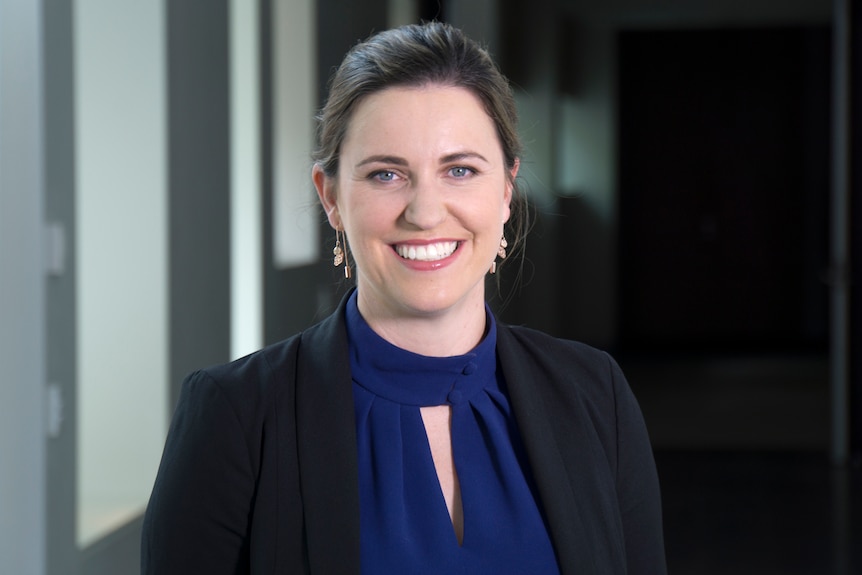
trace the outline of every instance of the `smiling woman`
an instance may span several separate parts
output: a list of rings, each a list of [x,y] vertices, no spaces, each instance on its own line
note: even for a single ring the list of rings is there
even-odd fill
[[[665,570],[659,490],[651,449],[639,407],[616,363],[604,352],[525,328],[499,324],[485,301],[485,278],[522,238],[510,224],[516,212],[520,146],[514,100],[507,82],[485,51],[450,25],[431,23],[388,30],[354,46],[334,75],[327,103],[319,117],[319,143],[311,176],[336,239],[334,265],[348,265],[350,251],[356,266],[356,284],[331,317],[299,334],[235,362],[198,371],[186,379],[144,522],[143,573],[596,573],[663,574]]]
[[[331,226],[337,230],[344,229],[357,265],[357,306],[374,330],[399,347],[424,355],[447,356],[468,353],[485,332],[484,279],[497,255],[509,215],[513,184],[517,171],[517,159],[509,169],[493,122],[478,99],[469,89],[433,83],[414,87],[392,87],[366,97],[356,106],[340,150],[339,172],[328,177],[319,163],[312,175]],[[450,333],[453,337],[439,338],[440,333]]]

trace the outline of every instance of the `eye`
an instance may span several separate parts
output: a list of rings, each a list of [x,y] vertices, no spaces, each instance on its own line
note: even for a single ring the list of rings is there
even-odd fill
[[[391,182],[397,180],[398,176],[395,172],[387,170],[382,170],[371,173],[368,178],[382,182]]]
[[[476,173],[474,170],[470,168],[462,166],[457,166],[450,169],[450,173],[453,177],[458,178],[465,178]]]

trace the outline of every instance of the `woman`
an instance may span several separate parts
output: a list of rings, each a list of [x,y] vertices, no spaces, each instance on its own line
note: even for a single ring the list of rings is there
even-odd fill
[[[144,573],[580,573],[665,573],[658,481],[647,435],[637,404],[616,363],[603,352],[534,331],[497,324],[484,301],[484,280],[507,255],[506,225],[513,209],[520,152],[513,93],[485,51],[449,25],[432,23],[386,31],[352,48],[335,75],[319,123],[319,144],[311,177],[336,238],[334,263],[356,278],[356,285],[331,317],[300,334],[232,363],[196,372],[185,381],[144,523],[142,562]]]

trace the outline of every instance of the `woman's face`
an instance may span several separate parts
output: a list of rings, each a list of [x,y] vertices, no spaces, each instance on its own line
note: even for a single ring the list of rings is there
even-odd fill
[[[464,88],[432,85],[422,87],[390,88],[366,97],[354,110],[341,150],[338,176],[329,179],[316,167],[314,181],[332,227],[344,227],[355,264],[362,313],[382,314],[389,318],[450,313],[470,313],[484,306],[484,279],[500,245],[504,222],[509,218],[512,184],[518,165],[508,174],[495,126],[477,97]]]

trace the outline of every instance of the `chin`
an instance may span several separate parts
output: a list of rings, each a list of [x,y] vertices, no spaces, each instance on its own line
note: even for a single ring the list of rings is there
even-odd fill
[[[444,313],[458,308],[463,304],[468,303],[473,297],[470,291],[461,293],[457,293],[447,290],[443,290],[435,293],[426,293],[419,297],[407,297],[402,300],[404,307],[413,310],[416,314],[431,316]],[[482,301],[484,303],[484,290],[481,295]]]

